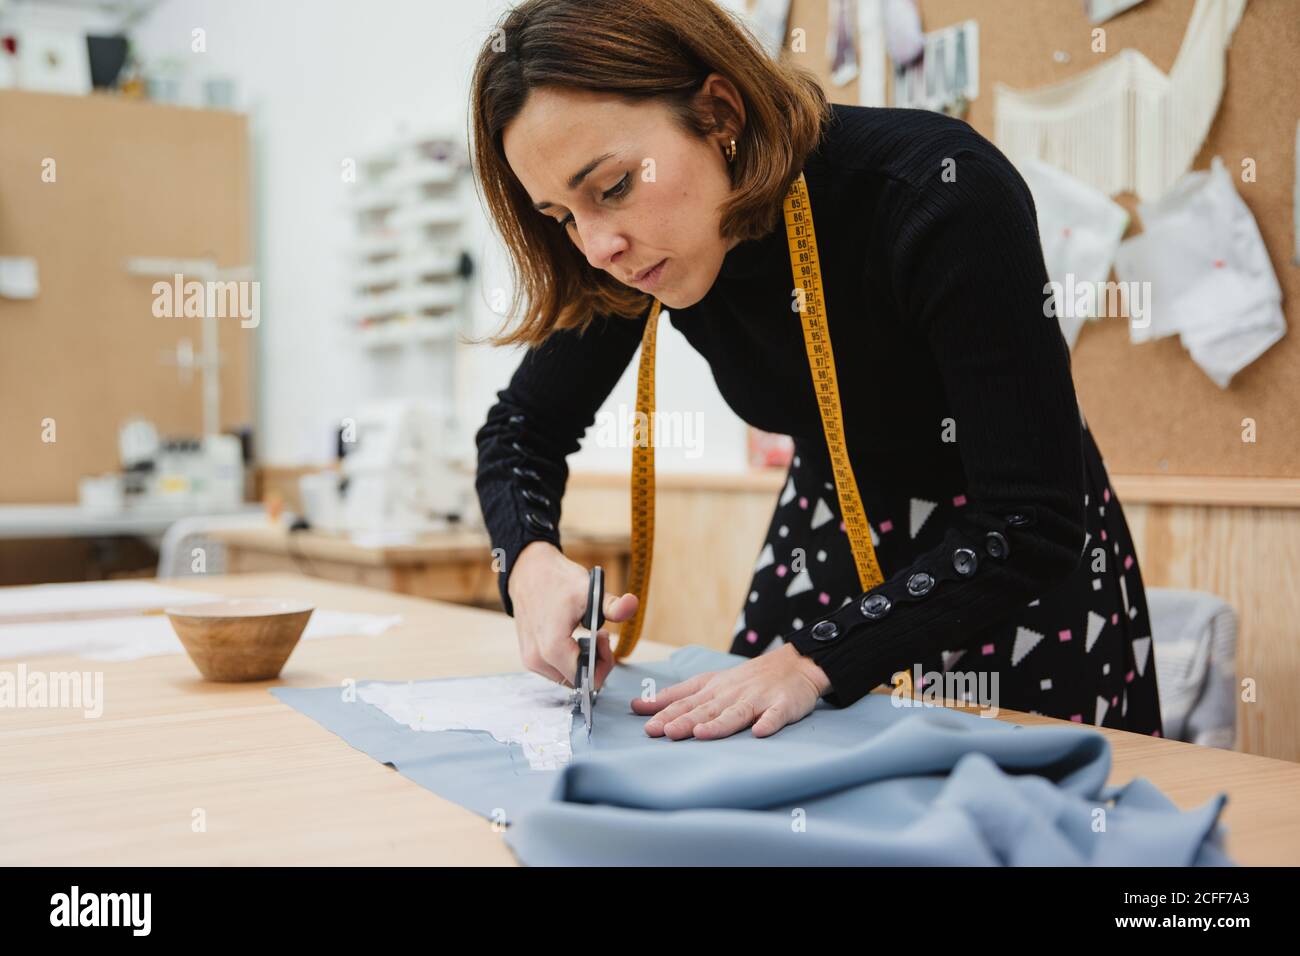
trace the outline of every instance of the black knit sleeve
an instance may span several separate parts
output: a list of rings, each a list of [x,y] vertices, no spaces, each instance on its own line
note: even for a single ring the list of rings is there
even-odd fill
[[[977,633],[1012,614],[1068,577],[1077,567],[1085,544],[1083,425],[1071,374],[1069,352],[1056,319],[1044,314],[1044,290],[1048,282],[1030,193],[1011,163],[989,144],[953,151],[955,181],[945,181],[937,161],[932,182],[893,183],[885,211],[895,243],[890,270],[903,319],[927,342],[942,376],[967,481],[967,503],[941,543],[867,593],[785,638],[826,672],[832,684],[831,703],[845,706],[936,652],[969,647]]]
[[[476,490],[493,549],[501,599],[507,614],[515,614],[507,589],[509,575],[519,554],[530,541],[545,540],[560,548],[559,521],[568,475],[567,456],[580,448],[580,441],[641,343],[647,316],[635,320],[598,316],[582,334],[572,330],[556,331],[540,346],[527,350],[506,388],[497,393],[497,399],[475,437],[477,448]]]

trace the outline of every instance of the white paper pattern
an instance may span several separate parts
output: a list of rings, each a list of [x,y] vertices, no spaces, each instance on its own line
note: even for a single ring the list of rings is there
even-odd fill
[[[0,659],[29,659],[37,657],[72,655],[99,661],[128,661],[150,656],[184,653],[184,649],[166,616],[123,616],[110,618],[4,625],[0,627]],[[343,636],[377,636],[401,621],[400,615],[385,616],[317,609],[313,612],[301,640]],[[215,595],[205,595],[210,601]]]
[[[69,616],[99,614],[110,616],[182,604],[208,602],[219,599],[220,595],[156,584],[149,581],[109,580],[99,581],[43,584],[0,589],[0,624],[7,618],[56,613]]]
[[[1075,296],[1069,292],[1076,286],[1097,286],[1108,281],[1117,250],[1129,221],[1128,213],[1104,194],[1067,173],[1031,157],[1021,162],[1020,172],[1033,193],[1044,257],[1050,279],[1062,288],[1056,304],[1056,313],[1068,345],[1073,348],[1084,321],[1104,315],[1105,310],[1095,299],[1091,308],[1077,309]]]
[[[1228,388],[1232,378],[1285,335],[1287,322],[1281,305],[1282,293],[1256,221],[1239,193],[1220,156],[1213,157],[1210,170],[1188,173],[1159,202],[1138,205],[1144,232],[1120,244],[1114,269],[1122,282],[1150,282],[1149,323],[1140,327],[1130,322],[1130,338],[1135,343],[1177,333],[1191,356],[1220,388]]]
[[[519,744],[533,770],[556,770],[568,763],[571,756],[572,691],[537,674],[520,673],[471,678],[415,681],[404,684],[366,683],[358,687],[358,698],[373,705],[395,721],[418,731],[472,730],[486,732],[503,744]]]

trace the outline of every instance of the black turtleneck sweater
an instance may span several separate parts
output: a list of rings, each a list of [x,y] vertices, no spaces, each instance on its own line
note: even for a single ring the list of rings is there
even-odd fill
[[[886,581],[861,597],[883,592],[889,599],[889,611],[873,618],[857,599],[782,637],[821,666],[834,686],[828,701],[844,706],[940,649],[955,650],[1068,577],[1079,564],[1085,540],[1082,418],[1072,383],[1069,351],[1056,319],[1044,314],[1046,275],[1030,191],[1003,153],[962,121],[926,111],[836,105],[822,140],[804,164],[822,271],[829,331],[838,373],[846,441],[867,516],[893,513],[893,502],[966,488],[967,501],[939,546],[882,569]],[[600,317],[583,335],[560,331],[526,355],[477,434],[477,492],[493,546],[505,552],[499,590],[507,613],[514,614],[506,587],[509,571],[524,545],[539,538],[560,545],[557,527],[571,454],[639,347],[646,317],[635,320]],[[667,312],[671,323],[709,363],[721,395],[742,419],[762,430],[794,436],[800,455],[817,456],[829,475],[829,460],[798,313],[791,309],[793,284],[783,221],[770,235],[731,248],[711,289],[696,305]],[[936,579],[929,592],[913,598],[906,585],[918,570]],[[974,572],[958,553],[963,548],[979,556]]]

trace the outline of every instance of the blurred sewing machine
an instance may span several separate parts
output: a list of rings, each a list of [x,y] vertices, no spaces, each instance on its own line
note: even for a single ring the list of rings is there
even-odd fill
[[[208,434],[201,438],[187,437],[162,438],[152,423],[139,417],[127,421],[119,430],[119,453],[122,472],[83,477],[79,483],[79,502],[83,512],[97,516],[162,512],[172,514],[233,511],[242,507],[245,480],[243,443],[239,437],[228,434]]]
[[[453,465],[452,422],[433,401],[407,399],[377,402],[367,405],[354,419],[346,420],[340,434],[341,472],[320,472],[300,478],[300,494],[305,518],[312,528],[320,531],[404,535],[445,529],[462,521],[470,510],[473,491],[471,475]]]

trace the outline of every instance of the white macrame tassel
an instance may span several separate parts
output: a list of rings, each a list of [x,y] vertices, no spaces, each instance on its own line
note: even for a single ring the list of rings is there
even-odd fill
[[[1131,191],[1147,202],[1158,198],[1189,169],[1205,139],[1221,101],[1226,77],[1226,50],[1248,0],[1197,0],[1182,44],[1169,76],[1163,73],[1139,51],[1127,48],[1098,66],[1064,82],[1030,91],[1015,91],[1003,84],[995,84],[995,141],[1015,163],[1034,157],[1056,166],[1110,195]]]

